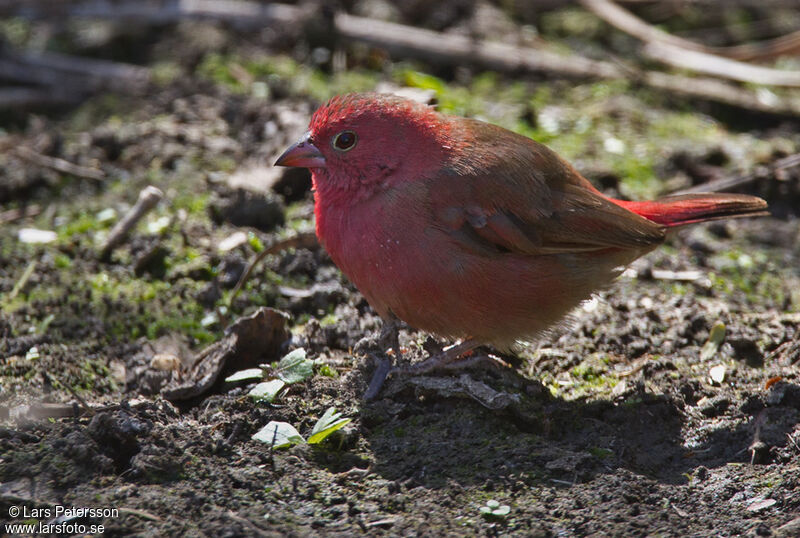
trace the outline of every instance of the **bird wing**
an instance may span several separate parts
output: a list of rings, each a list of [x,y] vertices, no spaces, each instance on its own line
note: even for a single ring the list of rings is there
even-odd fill
[[[465,248],[483,254],[510,252],[531,255],[583,252],[610,248],[635,249],[657,245],[664,240],[664,227],[615,204],[601,194],[571,166],[546,147],[530,139],[481,122],[468,119],[465,123],[471,144],[437,176],[436,181],[428,182],[435,222]]]

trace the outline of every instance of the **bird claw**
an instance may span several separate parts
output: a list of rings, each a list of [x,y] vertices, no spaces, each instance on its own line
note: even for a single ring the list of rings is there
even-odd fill
[[[394,369],[390,360],[384,357],[381,357],[375,354],[370,354],[377,364],[377,365],[364,396],[365,401],[371,401],[377,396],[382,388],[385,381]]]
[[[363,398],[367,401],[374,399],[380,392],[387,378],[397,374],[408,376],[424,375],[435,370],[456,370],[470,367],[486,359],[494,360],[502,365],[508,366],[504,361],[492,355],[479,354],[461,358],[476,348],[478,344],[472,340],[467,340],[459,344],[454,345],[418,363],[405,366],[393,366],[389,359],[373,354],[369,354],[378,364]]]

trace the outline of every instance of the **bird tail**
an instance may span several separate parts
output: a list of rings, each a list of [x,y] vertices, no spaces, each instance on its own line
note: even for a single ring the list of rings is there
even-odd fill
[[[760,198],[754,196],[739,194],[717,193],[702,193],[667,196],[653,201],[622,201],[614,200],[615,203],[639,215],[659,224],[669,227],[673,227],[711,220],[768,215],[767,202]]]

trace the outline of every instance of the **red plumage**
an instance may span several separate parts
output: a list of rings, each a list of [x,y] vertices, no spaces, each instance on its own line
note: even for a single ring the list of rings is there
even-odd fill
[[[276,164],[311,167],[315,194],[317,235],[337,265],[350,278],[382,317],[396,316],[417,328],[448,337],[473,339],[508,350],[515,342],[535,337],[616,276],[620,268],[664,242],[666,228],[714,219],[765,214],[766,202],[756,197],[731,194],[703,194],[668,197],[656,201],[632,202],[607,198],[565,161],[542,144],[502,128],[474,120],[441,115],[429,107],[389,95],[353,94],[334,98],[314,114],[306,137],[282,156]]]

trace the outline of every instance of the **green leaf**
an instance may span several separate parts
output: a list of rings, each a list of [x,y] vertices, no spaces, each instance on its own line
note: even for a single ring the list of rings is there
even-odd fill
[[[291,384],[301,382],[313,376],[313,361],[306,358],[306,351],[302,348],[298,348],[282,358],[275,369],[275,375],[287,384]]]
[[[313,428],[310,436],[308,440],[308,444],[317,444],[321,442],[332,433],[340,429],[352,421],[350,418],[341,418],[341,413],[336,412],[335,408],[331,406],[317,422]]]
[[[263,251],[264,245],[260,238],[256,234],[249,230],[248,235],[248,242],[251,247],[257,253]]]
[[[491,499],[486,502],[486,505],[481,507],[480,512],[483,517],[488,520],[496,520],[501,519],[510,514],[511,510],[510,505],[501,505],[498,501]]]
[[[505,516],[509,514],[511,510],[509,505],[502,505],[492,511],[492,514],[496,516],[501,516],[499,517]]]
[[[264,371],[260,368],[251,368],[236,372],[224,379],[226,383],[233,383],[248,380],[258,380],[262,378]]]
[[[279,392],[283,389],[286,384],[285,382],[279,379],[274,379],[269,381],[259,383],[251,389],[248,395],[258,401],[262,401],[270,403],[276,398]]]
[[[314,364],[317,368],[317,372],[321,375],[328,377],[335,378],[339,376],[339,375],[335,368],[330,365],[319,359],[314,360]]]
[[[269,445],[273,448],[281,448],[290,446],[296,444],[301,444],[305,443],[302,437],[299,433],[291,424],[283,422],[271,421],[251,437],[252,439],[260,441]]]
[[[726,328],[725,324],[721,322],[717,322],[710,331],[708,340],[703,347],[700,354],[700,358],[702,361],[706,361],[713,357],[717,352],[725,337],[726,332]]]

